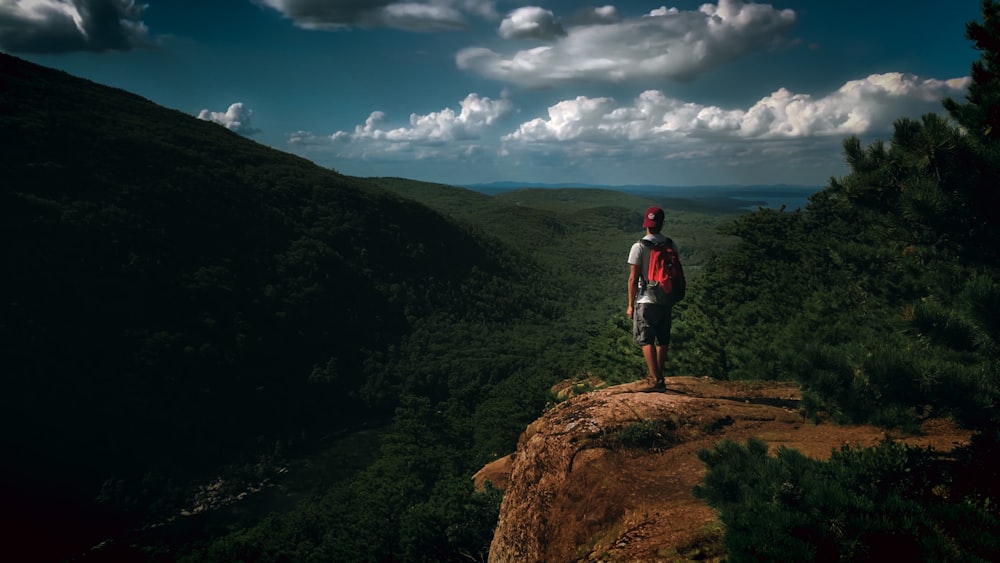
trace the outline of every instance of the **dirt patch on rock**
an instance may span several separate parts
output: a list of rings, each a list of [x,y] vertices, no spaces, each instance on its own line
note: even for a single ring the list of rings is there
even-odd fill
[[[783,445],[822,460],[844,445],[873,446],[888,438],[945,451],[968,442],[970,434],[946,420],[929,420],[920,436],[901,436],[873,426],[840,426],[828,423],[812,424],[799,410],[800,391],[794,384],[767,382],[722,382],[706,378],[680,377],[667,379],[668,392],[645,392],[642,382],[585,392],[555,406],[524,430],[515,453],[485,466],[474,478],[480,486],[486,479],[506,490],[490,554],[490,562],[563,561],[657,561],[718,560],[717,547],[722,530],[712,509],[691,494],[706,472],[696,453],[724,439],[741,442],[753,437],[766,441],[773,450]]]

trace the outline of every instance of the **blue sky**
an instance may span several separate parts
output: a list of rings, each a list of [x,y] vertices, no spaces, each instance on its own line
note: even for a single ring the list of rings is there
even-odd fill
[[[0,51],[138,94],[160,104],[219,124],[271,147],[300,155],[351,176],[397,176],[459,185],[495,181],[681,185],[782,183],[824,185],[830,177],[846,174],[840,144],[846,136],[888,139],[894,119],[941,111],[942,97],[964,98],[971,63],[979,57],[964,35],[965,23],[980,19],[980,0],[956,0],[945,4],[920,0],[778,0],[770,4],[727,0],[662,3],[630,1],[592,5],[574,1],[440,0],[147,0],[0,0]]]

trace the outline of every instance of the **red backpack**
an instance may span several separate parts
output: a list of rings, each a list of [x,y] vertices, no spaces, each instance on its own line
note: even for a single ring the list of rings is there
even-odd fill
[[[644,276],[647,286],[647,293],[658,303],[676,303],[684,298],[686,291],[686,282],[682,266],[672,240],[668,238],[663,242],[656,244],[646,239],[639,240],[647,250],[648,269]]]

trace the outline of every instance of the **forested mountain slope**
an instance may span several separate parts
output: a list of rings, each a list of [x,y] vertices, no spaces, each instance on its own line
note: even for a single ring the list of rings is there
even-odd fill
[[[0,361],[3,367],[4,493],[29,529],[36,519],[54,528],[76,498],[85,506],[98,497],[118,510],[147,512],[181,494],[182,484],[230,463],[262,464],[277,452],[316,440],[340,428],[389,416],[404,388],[434,387],[399,369],[421,364],[401,344],[428,323],[450,324],[467,317],[483,325],[558,314],[540,290],[529,290],[540,269],[531,259],[424,206],[235,135],[224,128],[151,103],[144,99],[0,54],[0,170],[0,237],[4,266],[0,282]]]

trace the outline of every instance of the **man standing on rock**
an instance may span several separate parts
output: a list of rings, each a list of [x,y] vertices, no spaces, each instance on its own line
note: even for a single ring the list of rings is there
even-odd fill
[[[641,348],[648,370],[648,375],[645,381],[651,385],[650,391],[665,391],[664,371],[670,342],[673,303],[682,297],[684,289],[684,276],[673,241],[661,233],[664,219],[664,210],[654,206],[647,209],[643,223],[646,233],[644,237],[632,245],[627,261],[630,266],[628,285],[628,301],[627,314],[633,321],[633,333],[635,341]],[[672,295],[664,295],[656,286],[658,281],[650,279],[653,273],[649,264],[655,252],[657,262],[660,255],[666,256],[670,263],[659,267],[669,271],[669,276],[672,280]]]

